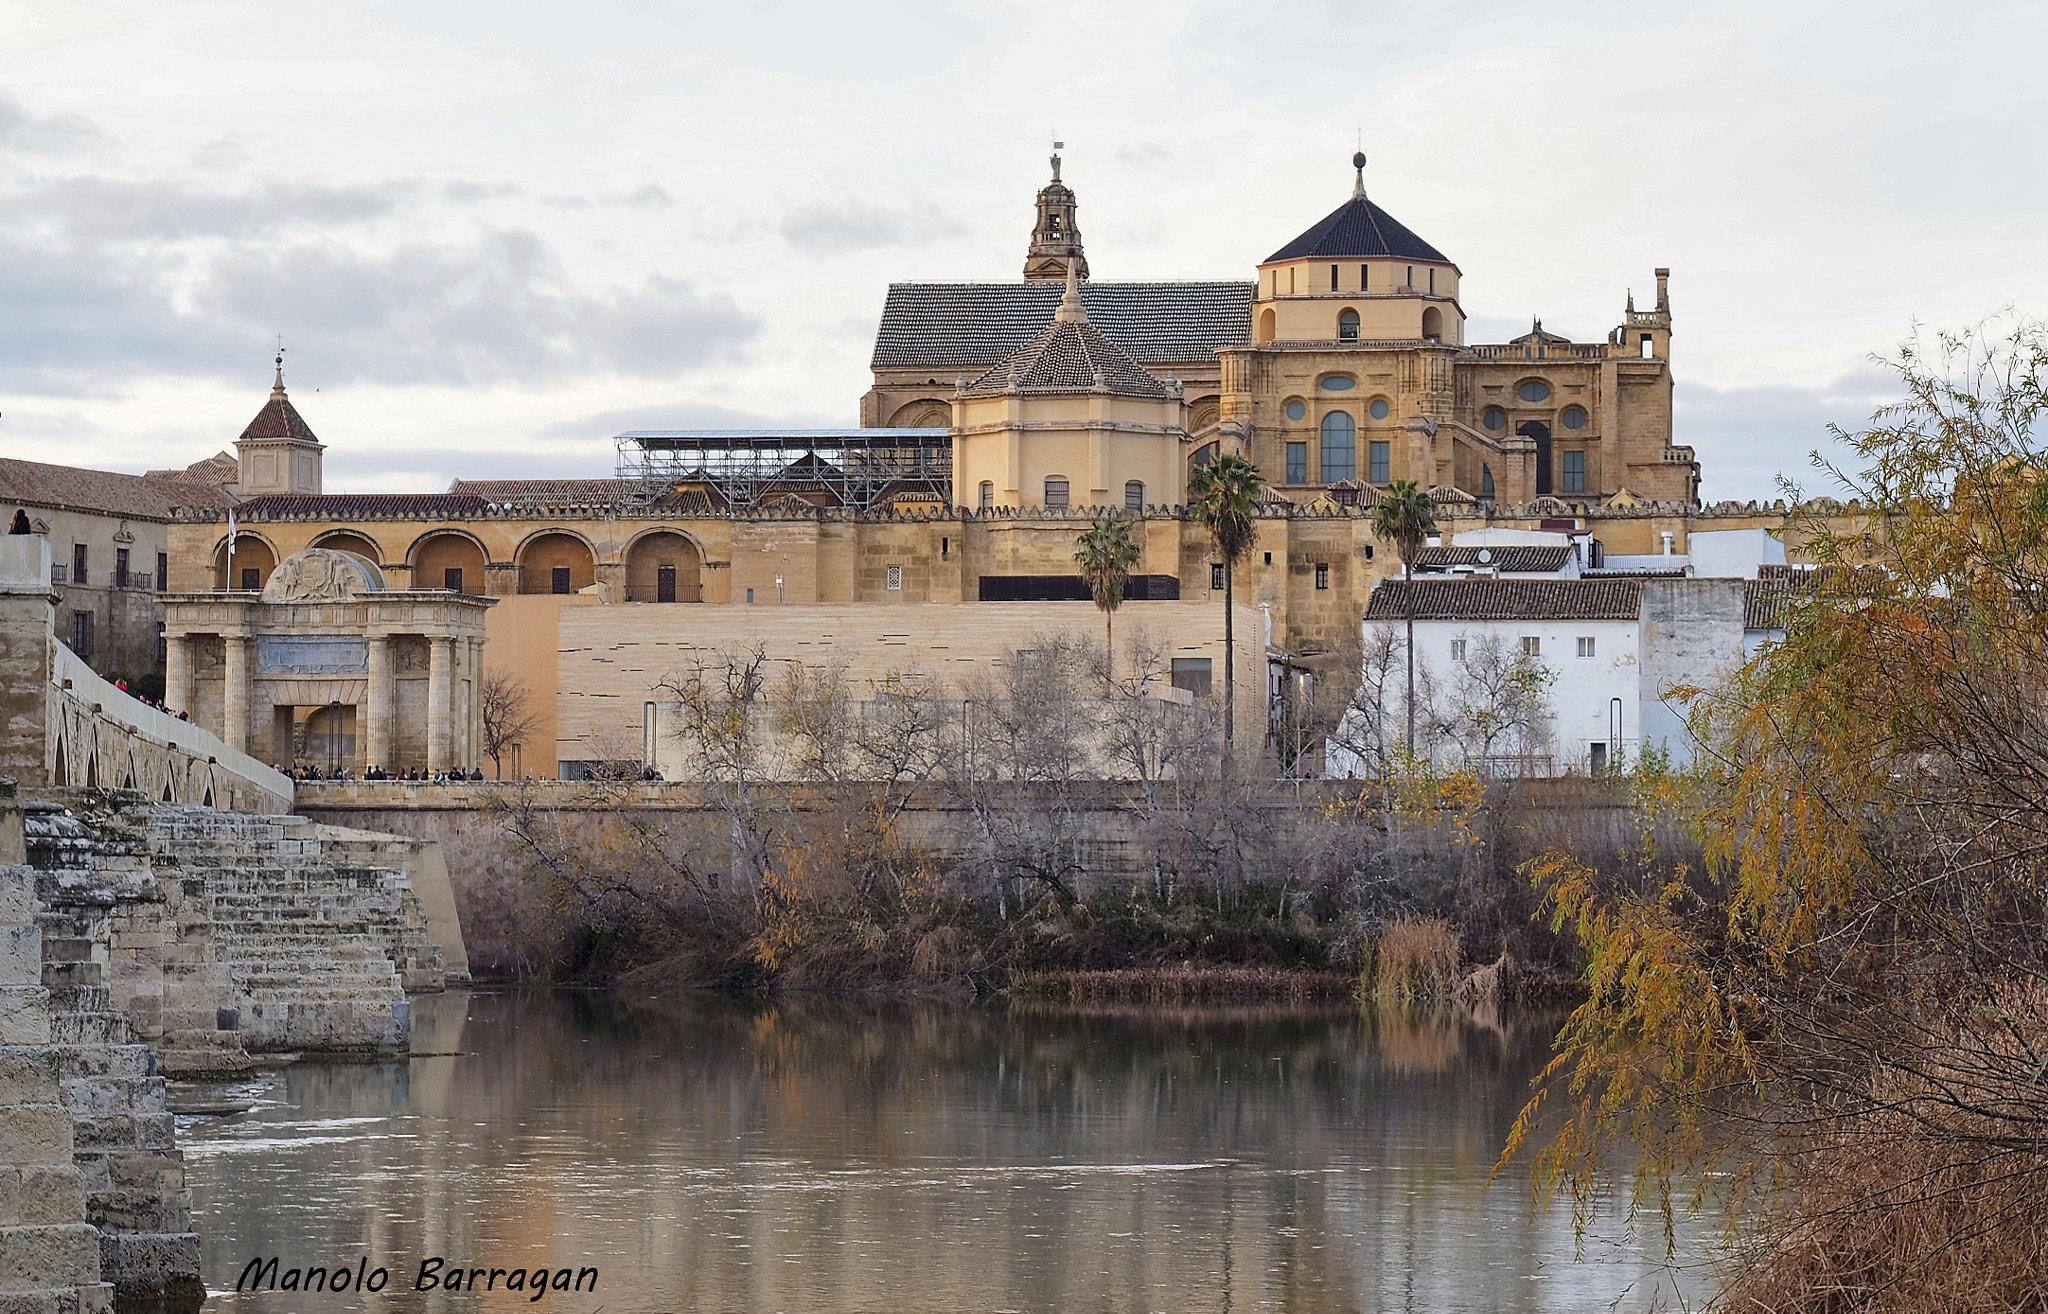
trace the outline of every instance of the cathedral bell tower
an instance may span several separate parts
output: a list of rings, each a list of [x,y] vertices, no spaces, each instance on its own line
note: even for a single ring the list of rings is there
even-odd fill
[[[1065,281],[1070,260],[1075,264],[1078,278],[1087,279],[1088,271],[1077,224],[1075,193],[1060,180],[1061,159],[1056,152],[1051,158],[1052,180],[1037,194],[1037,216],[1024,269],[1025,280]]]

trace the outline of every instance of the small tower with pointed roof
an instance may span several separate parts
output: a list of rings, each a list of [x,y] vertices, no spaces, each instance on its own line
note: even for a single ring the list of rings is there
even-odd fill
[[[1030,341],[955,393],[953,430],[955,503],[969,510],[1044,506],[1128,508],[1179,504],[1184,494],[1184,397],[1178,385],[1158,380],[1088,319],[1076,267],[1068,266],[1065,292],[1051,320]]]
[[[236,441],[238,474],[237,491],[244,498],[273,494],[321,494],[323,446],[288,398],[282,375],[282,352],[277,356],[274,386],[268,400]]]
[[[1070,268],[1075,268],[1082,280],[1089,274],[1076,217],[1077,202],[1074,192],[1061,181],[1061,158],[1056,152],[1051,158],[1052,179],[1038,194],[1036,204],[1037,215],[1023,272],[1026,280],[1045,281],[1065,279]]]

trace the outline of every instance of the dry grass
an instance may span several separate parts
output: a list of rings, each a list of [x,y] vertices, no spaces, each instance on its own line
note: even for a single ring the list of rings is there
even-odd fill
[[[1741,1270],[1722,1307],[1741,1311],[1836,1311],[1887,1314],[1937,1310],[1959,1314],[2048,1310],[2048,1115],[2048,1096],[2040,1081],[2048,1032],[2048,992],[2032,983],[1999,991],[1999,1006],[1957,1023],[1915,1055],[1911,1072],[1883,1066],[1870,1075],[1868,1092],[1812,1139],[1796,1142],[1782,1204],[1755,1233],[1750,1264]]]
[[[1447,919],[1403,917],[1389,924],[1381,934],[1374,957],[1375,966],[1374,995],[1383,1003],[1408,1004],[1449,999],[1457,982],[1460,959],[1459,938]]]

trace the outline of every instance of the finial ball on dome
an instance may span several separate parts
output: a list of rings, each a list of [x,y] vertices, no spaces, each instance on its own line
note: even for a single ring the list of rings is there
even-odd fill
[[[1355,169],[1361,169],[1366,165],[1367,158],[1364,152],[1360,150],[1353,155],[1352,160]]]

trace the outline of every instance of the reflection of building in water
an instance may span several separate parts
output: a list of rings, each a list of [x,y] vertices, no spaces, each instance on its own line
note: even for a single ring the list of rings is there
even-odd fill
[[[477,766],[482,760],[481,699],[483,616],[491,601],[448,591],[391,591],[377,566],[346,551],[316,548],[291,554],[270,572],[261,593],[205,592],[165,596],[166,699],[235,748],[275,763],[333,767],[442,770]]]

